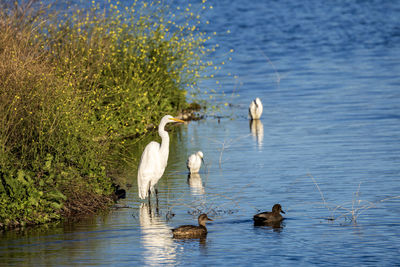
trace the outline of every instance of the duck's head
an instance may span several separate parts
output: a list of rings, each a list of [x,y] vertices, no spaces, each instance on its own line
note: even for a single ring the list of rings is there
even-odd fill
[[[279,204],[275,204],[272,209],[272,212],[277,213],[279,214],[280,212],[285,214],[285,213],[282,209],[281,205]]]
[[[205,226],[206,222],[209,221],[213,221],[212,219],[208,218],[207,214],[201,214],[200,216],[199,214],[198,221],[199,225]]]

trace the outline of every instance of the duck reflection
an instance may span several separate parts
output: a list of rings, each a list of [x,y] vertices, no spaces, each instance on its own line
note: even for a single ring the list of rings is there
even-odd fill
[[[263,123],[259,120],[250,120],[250,130],[259,147],[262,147],[264,134]]]
[[[190,173],[192,174],[188,174],[188,181],[187,179],[191,192],[191,194],[194,196],[200,196],[204,195],[205,192],[203,184],[201,177],[199,173]]]
[[[139,213],[139,217],[142,235],[141,241],[144,248],[143,258],[144,256],[145,265],[164,265],[166,264],[171,265],[176,265],[176,245],[173,241],[171,237],[171,231],[169,227],[162,221],[158,215],[154,213],[154,209],[147,203],[141,203]]]
[[[285,225],[284,226],[284,221],[279,221],[281,222],[272,222],[256,223],[255,221],[254,226],[256,228],[262,228],[271,229],[275,232],[279,232],[278,233],[282,232],[283,229]]]
[[[198,238],[173,238],[175,241],[176,242],[181,245],[185,245],[186,244],[191,245],[198,242],[199,246],[202,250],[202,252],[206,252],[207,250],[207,236],[202,236]]]

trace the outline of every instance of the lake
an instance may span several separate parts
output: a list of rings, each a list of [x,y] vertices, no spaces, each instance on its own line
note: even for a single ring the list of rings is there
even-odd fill
[[[124,199],[111,212],[87,218],[75,223],[56,224],[1,233],[0,246],[1,263],[6,266],[76,265],[135,266],[169,265],[220,266],[297,266],[395,266],[400,264],[400,1],[261,1],[214,1],[205,16],[211,23],[202,25],[201,29],[210,33],[217,32],[214,40],[221,48],[211,56],[223,61],[227,50],[234,49],[232,60],[226,63],[213,81],[202,81],[204,88],[216,88],[225,94],[223,100],[228,106],[201,120],[169,128],[171,142],[168,166],[159,184],[159,208],[138,199],[136,179],[137,162],[144,147],[150,140],[159,139],[156,135],[146,137],[130,146],[131,161],[125,171],[125,179],[131,184]],[[177,240],[172,238],[171,229],[183,224],[196,224],[200,212],[205,212],[215,221],[208,223],[208,234],[205,239]],[[258,212],[270,210],[275,203],[281,203],[285,219],[279,227],[253,226],[252,216]],[[186,157],[199,150],[204,153],[205,164],[198,175],[187,176]],[[248,106],[256,96],[262,100],[265,109],[259,121],[249,121]]]

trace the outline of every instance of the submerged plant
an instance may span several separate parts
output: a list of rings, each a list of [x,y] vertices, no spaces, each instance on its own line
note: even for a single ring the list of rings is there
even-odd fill
[[[313,176],[308,175],[312,180],[314,184],[318,190],[323,201],[323,205],[330,211],[331,215],[326,219],[334,221],[339,219],[344,218],[355,224],[356,224],[358,217],[367,210],[373,208],[377,208],[378,204],[389,200],[396,199],[400,198],[400,196],[389,197],[375,202],[373,202],[366,200],[360,199],[360,194],[361,181],[359,184],[357,190],[353,195],[352,201],[341,204],[335,204],[327,202],[322,191]]]

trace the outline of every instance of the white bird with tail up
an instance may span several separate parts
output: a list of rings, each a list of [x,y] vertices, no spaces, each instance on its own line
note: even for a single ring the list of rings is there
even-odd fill
[[[200,169],[202,161],[204,161],[203,158],[203,153],[200,151],[197,152],[197,153],[190,155],[187,161],[187,168],[189,169],[190,173],[198,173]]]
[[[167,123],[174,122],[185,122],[175,118],[170,115],[167,115],[162,118],[160,123],[158,127],[158,132],[161,139],[161,145],[154,141],[150,142],[145,148],[142,154],[138,170],[138,190],[139,196],[142,200],[148,197],[150,202],[150,195],[155,189],[156,196],[158,195],[158,191],[155,187],[159,180],[162,176],[167,165],[168,158],[169,154],[169,137],[168,132],[164,129]]]
[[[261,100],[257,97],[256,99],[252,101],[249,107],[249,112],[250,118],[254,120],[256,119],[260,119],[261,116],[263,111],[263,106]]]

